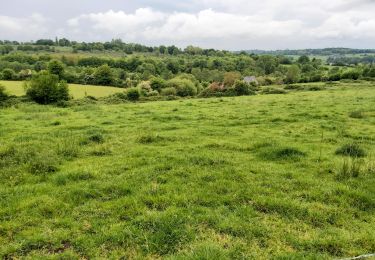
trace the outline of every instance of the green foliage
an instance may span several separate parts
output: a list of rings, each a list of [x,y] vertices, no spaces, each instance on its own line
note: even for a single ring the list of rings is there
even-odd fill
[[[237,80],[234,84],[233,88],[237,96],[241,96],[246,95],[255,94],[255,91],[253,91],[252,86],[246,82]]]
[[[152,77],[150,81],[150,85],[152,89],[158,91],[160,93],[162,89],[166,86],[166,82],[163,78],[157,77]]]
[[[63,79],[64,75],[64,70],[65,70],[64,66],[62,62],[57,60],[51,60],[48,64],[47,66],[48,70],[49,73],[52,74],[56,75],[60,78],[58,79]]]
[[[126,93],[128,100],[132,101],[136,101],[139,100],[140,96],[140,92],[139,88],[131,88],[127,90]]]
[[[13,69],[7,68],[3,70],[1,74],[2,76],[1,78],[4,80],[11,80],[15,79],[16,75]]]
[[[170,88],[172,88],[176,89],[176,95],[183,97],[190,96],[195,96],[197,93],[197,89],[194,85],[192,81],[191,81],[187,79],[175,78],[173,79],[172,79],[167,82],[167,86]]]
[[[300,76],[301,71],[299,67],[297,65],[293,65],[288,68],[288,69],[285,80],[285,83],[290,84],[299,82],[300,78],[301,74]]]
[[[59,81],[59,77],[56,75],[50,74],[46,72],[42,72],[33,76],[31,80],[25,84],[26,94],[27,96],[36,102],[42,104],[46,104],[55,103],[61,101],[65,101],[69,100],[69,91],[67,83],[64,81]]]
[[[223,82],[224,86],[228,88],[232,87],[235,83],[241,79],[241,74],[238,72],[228,72],[224,74],[224,78]]]
[[[298,58],[298,63],[305,64],[310,62],[310,58],[306,55],[303,55]]]
[[[101,85],[109,86],[114,84],[115,80],[115,78],[112,69],[106,64],[99,67],[95,70],[94,76],[94,80],[96,84]]]
[[[4,86],[0,85],[0,102],[7,100],[9,97],[9,96],[6,91]]]
[[[161,95],[166,96],[176,96],[177,94],[177,92],[175,88],[173,87],[168,87],[161,90]]]
[[[361,73],[357,70],[348,70],[346,71],[345,71],[341,74],[341,78],[344,79],[348,79],[357,80],[361,75]]]

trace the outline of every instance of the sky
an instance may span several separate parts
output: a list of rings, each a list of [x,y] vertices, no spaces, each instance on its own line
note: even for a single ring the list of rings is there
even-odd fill
[[[48,38],[62,37],[79,41],[108,41],[112,39],[121,39],[126,42],[134,42],[153,46],[162,45],[176,45],[183,48],[188,45],[227,50],[242,50],[259,49],[266,50],[340,47],[363,48],[375,48],[375,0],[215,0],[140,0],[134,1],[118,0],[11,0],[0,6],[0,39],[27,41]]]

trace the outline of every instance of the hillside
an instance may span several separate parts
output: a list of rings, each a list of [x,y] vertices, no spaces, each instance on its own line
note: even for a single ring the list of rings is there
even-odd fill
[[[189,99],[164,102],[130,103],[115,105],[86,105],[61,108],[26,103],[0,110],[0,257],[5,259],[18,258],[59,258],[71,259],[116,258],[147,259],[163,258],[172,259],[197,259],[342,258],[375,251],[375,234],[372,230],[375,224],[375,163],[375,93],[373,83],[336,85],[325,90],[292,92],[285,95],[263,95],[240,97],[201,99]]]

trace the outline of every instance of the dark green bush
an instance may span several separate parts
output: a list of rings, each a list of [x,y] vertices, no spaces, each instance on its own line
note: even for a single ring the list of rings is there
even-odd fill
[[[361,147],[357,144],[350,143],[352,144],[346,144],[336,150],[335,154],[338,155],[348,156],[353,157],[365,157],[366,155],[366,151]]]
[[[56,75],[61,79],[63,78],[64,74],[64,64],[61,62],[57,60],[53,60],[48,63],[48,71],[52,74]]]
[[[343,72],[341,75],[341,79],[348,79],[357,80],[361,75],[362,74],[358,71],[356,70],[350,70]]]
[[[167,87],[172,87],[176,89],[176,93],[177,95],[182,97],[191,96],[195,96],[197,93],[197,89],[192,81],[191,81],[187,79],[182,79],[177,78],[170,80],[167,83]]]
[[[237,96],[250,95],[256,94],[255,93],[255,92],[252,88],[252,86],[244,81],[236,81],[234,84],[233,88]]]
[[[64,81],[59,81],[59,77],[57,75],[53,75],[46,72],[42,72],[42,73],[34,75],[30,81],[25,84],[26,94],[27,96],[36,102],[42,104],[46,104],[55,103],[61,101],[65,101],[69,100],[69,91],[67,83]]]
[[[126,93],[127,97],[127,99],[131,101],[135,101],[139,100],[140,96],[140,92],[138,88],[131,88],[129,89],[128,89]]]
[[[0,102],[7,100],[9,97],[5,90],[5,87],[1,85],[0,86]]]
[[[14,70],[9,68],[7,68],[3,70],[2,73],[2,79],[5,80],[11,80],[15,79],[16,75]]]
[[[163,79],[159,77],[153,77],[150,81],[150,85],[152,89],[158,91],[160,93],[162,89],[166,86],[166,81]]]

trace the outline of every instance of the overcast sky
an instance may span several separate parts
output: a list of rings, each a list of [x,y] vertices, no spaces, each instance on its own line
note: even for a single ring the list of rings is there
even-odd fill
[[[210,0],[139,0],[135,1],[121,0],[11,0],[2,5],[0,11],[0,38],[23,41],[35,40],[41,38],[64,37],[81,41],[105,41],[120,37],[126,42],[136,42],[149,45],[172,44],[182,47],[190,44],[208,48],[236,50],[249,49],[282,49],[334,47],[375,48],[375,0]]]

